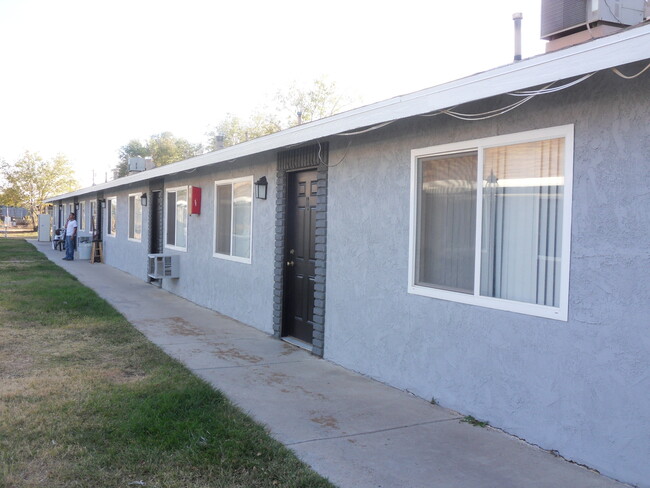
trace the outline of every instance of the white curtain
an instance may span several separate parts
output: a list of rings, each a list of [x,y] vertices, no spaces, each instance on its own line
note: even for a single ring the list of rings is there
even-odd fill
[[[184,189],[176,192],[176,207],[175,212],[176,216],[175,229],[175,245],[179,247],[186,247],[187,243],[187,219],[188,197],[188,190]]]
[[[251,213],[252,199],[252,186],[250,181],[235,183],[233,186],[233,227],[232,231],[233,235],[232,255],[244,258],[250,258]]]
[[[433,157],[420,160],[418,171],[419,200],[418,205],[417,269],[416,284],[465,293],[473,293],[475,252],[476,218],[477,153],[473,151],[460,154]]]

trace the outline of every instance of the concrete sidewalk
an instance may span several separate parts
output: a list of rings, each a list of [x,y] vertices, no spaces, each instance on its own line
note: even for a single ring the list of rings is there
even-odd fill
[[[63,254],[52,249],[50,244],[31,241],[41,252],[108,301],[151,341],[229,397],[232,401],[258,421],[266,425],[273,437],[288,446],[315,470],[342,488],[384,487],[516,488],[598,488],[627,486],[566,461],[491,428],[479,428],[460,422],[460,415],[337,366],[228,317],[189,302],[109,266],[81,261],[62,261]]]

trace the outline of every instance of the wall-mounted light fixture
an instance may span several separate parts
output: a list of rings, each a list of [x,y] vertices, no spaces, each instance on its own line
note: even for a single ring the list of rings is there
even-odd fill
[[[146,207],[147,205],[147,201],[148,197],[146,192],[142,194],[140,198],[141,200],[141,205],[142,207]]]
[[[265,176],[263,176],[254,182],[255,188],[255,197],[258,199],[267,199],[267,194],[268,182]]]
[[[105,208],[106,206],[106,200],[104,199],[102,200],[100,200],[100,204],[102,208]]]

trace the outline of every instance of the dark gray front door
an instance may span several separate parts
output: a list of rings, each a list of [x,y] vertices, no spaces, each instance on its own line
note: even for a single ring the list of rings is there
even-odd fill
[[[317,183],[318,175],[316,170],[307,170],[288,174],[287,231],[284,263],[285,267],[283,320],[282,335],[294,337],[310,344],[313,339],[313,323],[315,268],[315,246],[316,212],[318,186]]]
[[[153,191],[151,194],[150,232],[149,247],[149,252],[153,254],[163,253],[162,238],[163,213],[162,200],[162,191]]]

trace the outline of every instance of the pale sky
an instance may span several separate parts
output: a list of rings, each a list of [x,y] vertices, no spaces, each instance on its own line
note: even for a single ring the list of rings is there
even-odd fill
[[[94,168],[96,183],[103,182],[107,171],[118,163],[118,149],[132,139],[144,139],[167,130],[194,143],[207,141],[205,136],[228,112],[244,117],[255,108],[270,102],[276,92],[294,82],[305,87],[322,76],[336,83],[340,91],[358,101],[359,106],[429,87],[512,62],[514,50],[512,13],[523,12],[523,58],[543,53],[545,43],[539,40],[540,0],[456,1],[426,0],[331,0],[324,2],[281,0],[274,1],[142,0],[0,0],[0,159],[13,163],[27,149],[49,159],[60,152],[68,157],[82,186],[90,186]]]

